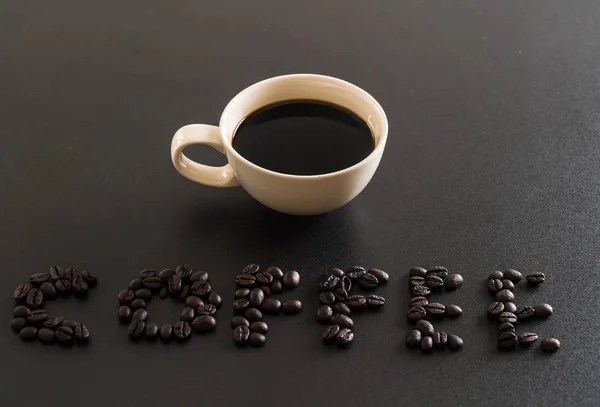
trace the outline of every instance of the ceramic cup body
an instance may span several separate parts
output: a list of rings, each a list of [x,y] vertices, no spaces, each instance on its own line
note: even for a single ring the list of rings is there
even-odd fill
[[[380,104],[367,92],[348,82],[328,76],[308,74],[294,74],[270,78],[252,85],[241,92],[230,101],[223,112],[218,126],[193,124],[182,127],[174,135],[171,146],[171,157],[176,170],[190,180],[210,186],[221,187],[241,186],[254,198],[266,206],[281,212],[300,215],[310,215],[324,213],[338,208],[349,202],[361,192],[372,178],[379,164],[385,147],[388,131],[387,118]],[[367,158],[352,166],[336,172],[318,175],[302,176],[274,172],[258,166],[242,157],[232,146],[236,128],[244,119],[257,110],[274,103],[298,99],[318,100],[342,106],[360,117],[369,127],[374,138],[375,148]],[[206,144],[226,155],[229,164],[221,167],[206,166],[190,160],[181,151],[190,144]],[[314,148],[320,148],[317,141]]]

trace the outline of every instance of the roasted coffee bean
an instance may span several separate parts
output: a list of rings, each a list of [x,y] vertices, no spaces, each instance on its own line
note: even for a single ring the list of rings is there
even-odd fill
[[[90,336],[90,333],[87,327],[84,323],[79,323],[75,326],[74,331],[74,337],[80,342],[84,342],[88,340]]]
[[[74,328],[80,323],[74,320],[65,320],[62,322],[62,326],[66,326],[72,329],[76,329]]]
[[[53,281],[57,281],[63,279],[64,277],[64,271],[62,267],[54,265],[56,266],[50,266],[50,272],[49,270],[50,277]]]
[[[95,285],[97,282],[97,275],[93,272],[88,270],[84,270],[83,272],[82,270],[82,276],[84,280],[89,284],[87,285]]]
[[[489,315],[492,316],[499,316],[503,311],[504,313],[504,305],[502,302],[496,301],[489,305],[487,310]]]
[[[333,325],[337,325],[341,328],[345,328],[352,329],[353,327],[353,320],[349,317],[346,315],[337,313],[332,315],[330,322]]]
[[[333,293],[336,301],[346,301],[349,295],[348,296],[348,291],[342,286],[338,286],[334,289]]]
[[[146,308],[146,302],[142,299],[135,299],[129,305],[132,310],[136,310],[142,308]]]
[[[210,294],[212,288],[209,283],[199,281],[192,284],[190,289],[190,293],[197,296],[202,296]]]
[[[425,280],[425,285],[430,288],[433,289],[438,289],[444,286],[444,280],[440,277],[436,275],[428,275]]]
[[[55,329],[61,325],[64,320],[63,316],[62,316],[58,314],[43,322],[43,326],[48,328]]]
[[[265,296],[265,297],[270,296],[271,296],[272,292],[270,286],[260,286],[259,288],[262,290]]]
[[[43,328],[38,329],[37,333],[37,337],[41,342],[49,344],[49,343],[53,343],[55,339],[55,333],[52,329],[43,327]]]
[[[233,308],[236,313],[242,313],[247,309],[250,307],[250,301],[247,299],[242,298],[244,299],[239,299],[234,301],[233,304]]]
[[[498,328],[499,332],[499,333],[510,332],[515,332],[515,328],[514,325],[508,322],[503,322],[505,323],[501,323]]]
[[[72,291],[72,282],[68,280],[64,279],[63,280],[59,280],[54,283],[54,285],[58,293],[64,294],[69,293]]]
[[[488,288],[490,292],[495,293],[499,292],[503,287],[502,281],[499,279],[489,279],[488,282]]]
[[[424,307],[428,304],[428,300],[425,297],[421,296],[415,296],[410,299],[410,305],[411,307],[416,306],[420,306]]]
[[[384,284],[388,282],[389,280],[389,275],[385,271],[378,269],[370,269],[366,272],[376,277],[378,281],[379,284]]]
[[[340,330],[340,327],[336,325],[329,325],[324,331],[323,335],[323,339],[326,341],[331,341],[335,340],[336,337]]]
[[[251,290],[249,297],[250,302],[253,307],[258,307],[263,303],[265,296],[264,297],[264,292],[259,288],[255,288]]]
[[[428,353],[432,351],[434,346],[433,339],[431,336],[423,336],[420,343],[420,349],[424,352]]]
[[[118,311],[118,316],[121,321],[129,321],[130,317],[131,319],[132,312],[131,308],[125,305],[124,305],[120,307]]]
[[[280,280],[282,279],[284,275],[283,271],[279,268],[275,266],[270,266],[272,267],[267,268],[266,272],[272,275],[274,280]]]
[[[72,343],[74,335],[74,331],[70,328],[65,326],[62,326],[58,327],[54,335],[55,335],[56,340],[61,343],[66,344]]]
[[[522,275],[519,271],[512,269],[505,269],[503,273],[503,278],[511,281],[516,284],[522,279]]]
[[[178,274],[173,274],[168,281],[168,289],[171,294],[174,294],[178,295],[181,291],[183,285],[181,276]]]
[[[428,303],[426,307],[425,308],[427,312],[427,315],[429,315],[433,317],[440,317],[444,315],[445,313],[445,308],[446,308],[443,304],[433,302],[435,303]]]
[[[326,271],[326,274],[332,274],[336,276],[341,279],[345,276],[345,275],[344,271],[338,268],[331,268]]]
[[[128,328],[128,334],[131,339],[137,339],[143,336],[145,330],[146,324],[144,320],[139,320],[134,319],[131,323]]]
[[[145,287],[144,286],[142,279],[138,278],[137,278],[130,281],[128,288],[134,291]]]
[[[529,306],[520,306],[515,313],[516,316],[519,321],[525,320],[535,316],[535,311],[533,307]]]
[[[273,276],[269,273],[265,271],[260,272],[256,274],[256,282],[262,285],[270,285],[273,281]]]
[[[160,326],[159,335],[161,340],[164,341],[168,341],[172,339],[173,330],[173,326],[170,324],[163,324]]]
[[[446,307],[446,315],[450,318],[457,318],[461,316],[463,312],[463,311],[458,305],[452,304],[448,304]]]
[[[409,289],[416,286],[421,286],[425,285],[425,278],[420,276],[412,276],[414,277],[410,277],[408,281]]]
[[[204,301],[200,298],[196,296],[190,296],[185,299],[185,305],[194,309],[196,309],[203,305],[204,305]]]
[[[335,303],[336,301],[335,295],[331,292],[321,292],[319,295],[319,299],[321,303],[327,305],[331,305]]]
[[[196,318],[192,321],[191,325],[194,330],[199,333],[203,333],[211,331],[216,328],[216,321],[214,317],[210,315],[201,315]]]
[[[250,335],[250,331],[248,327],[244,325],[239,325],[241,326],[236,327],[233,332],[234,341],[239,344],[245,344],[248,339]]]
[[[50,274],[46,272],[42,272],[40,273],[36,273],[30,276],[29,279],[29,283],[34,286],[38,286],[47,281],[50,280]]]
[[[373,294],[371,294],[367,296],[367,305],[372,308],[379,307],[383,306],[385,303],[385,298],[382,296],[377,295]]]
[[[542,304],[536,304],[534,305],[535,315],[538,317],[548,317],[553,314],[553,308],[548,304],[540,303]]]
[[[37,335],[37,328],[32,326],[27,326],[22,329],[19,333],[21,339],[24,340],[33,340]]]
[[[222,299],[220,295],[219,294],[215,292],[211,292],[208,297],[208,302],[216,307],[217,309],[221,307],[222,303]]]
[[[138,308],[133,314],[132,320],[139,320],[146,321],[148,317],[148,313],[146,309],[142,308]]]
[[[300,274],[295,270],[289,270],[289,271],[285,273],[283,279],[282,278],[283,285],[290,289],[296,288],[299,285],[300,281]]]
[[[200,281],[201,282],[208,282],[209,280],[209,276],[207,272],[205,271],[197,271],[192,274],[189,278],[189,282],[192,283]]]
[[[13,298],[16,300],[25,300],[27,297],[32,287],[30,285],[26,283],[27,284],[22,284],[16,287],[14,291]]]
[[[196,311],[191,307],[184,307],[180,315],[180,320],[188,322],[191,322],[196,316]]]
[[[340,282],[342,280],[338,277],[332,274],[328,274],[324,276],[323,276],[320,281],[320,287],[321,291],[329,291],[333,290]]]
[[[146,301],[150,300],[152,296],[152,292],[148,289],[147,288],[143,288],[135,291],[135,296],[136,298],[140,298]]]
[[[504,311],[508,312],[512,312],[515,313],[517,309],[517,307],[515,303],[510,301],[505,303],[504,304]]]
[[[169,293],[168,286],[163,286],[159,291],[158,295],[160,299],[166,299],[169,295]]]
[[[300,300],[295,299],[284,300],[281,306],[283,312],[287,314],[295,314],[299,313],[302,309],[302,304]]]
[[[239,299],[246,298],[248,297],[251,291],[249,288],[240,288],[235,291],[235,299]]]
[[[349,316],[351,315],[351,311],[346,304],[342,303],[337,303],[333,305],[333,312],[343,314]]]
[[[27,307],[23,305],[18,305],[13,311],[13,316],[16,318],[27,318],[27,315],[30,313],[30,309]]]
[[[360,309],[365,307],[367,303],[366,297],[362,295],[350,295],[352,296],[348,296],[344,302],[348,307],[352,310]]]
[[[501,323],[506,322],[512,323],[513,324],[517,322],[517,318],[515,314],[510,312],[502,312],[499,316],[499,320]]]
[[[182,280],[187,281],[192,274],[193,272],[192,268],[185,264],[176,267],[176,274],[180,275],[182,279]]]
[[[336,341],[341,345],[346,345],[350,344],[353,340],[354,339],[354,335],[352,331],[348,328],[343,328],[337,333],[336,337]]]
[[[257,264],[249,264],[245,266],[242,271],[242,274],[255,274],[259,272],[260,270],[260,266]]]
[[[262,305],[262,309],[267,312],[272,312],[270,313],[278,312],[280,311],[282,306],[281,302],[277,299],[272,298],[268,298],[263,301]]]
[[[421,296],[426,297],[430,295],[431,291],[429,287],[423,286],[415,286],[411,288],[411,294],[415,296]]]
[[[464,281],[463,277],[459,274],[450,274],[446,280],[444,281],[446,289],[450,290],[454,290],[458,288],[462,285]]]
[[[545,352],[549,353],[557,351],[560,347],[561,345],[559,340],[555,338],[546,338],[542,340],[541,344],[541,348],[543,352]]]
[[[352,287],[352,280],[347,276],[343,276],[341,282],[341,286],[346,292],[350,292],[350,291]]]
[[[88,290],[88,285],[85,281],[81,275],[78,275],[73,278],[72,285],[72,290],[76,295],[80,295],[82,296],[87,294]]]
[[[514,294],[511,290],[503,289],[497,293],[495,297],[496,301],[499,301],[504,303],[509,302],[513,302],[515,298]]]
[[[43,294],[45,299],[52,300],[56,298],[57,296],[57,292],[55,287],[52,283],[47,281],[47,282],[42,283],[42,284],[39,288],[39,289]]]
[[[526,332],[519,335],[518,336],[518,340],[521,345],[530,345],[538,340],[538,336],[536,333],[530,332]]]
[[[27,326],[27,320],[24,318],[18,317],[20,318],[14,318],[11,323],[11,325],[12,329],[16,332],[20,332],[21,330]]]
[[[434,345],[438,347],[446,345],[446,344],[448,340],[448,335],[444,332],[434,332],[434,333],[432,337]]]
[[[368,289],[373,289],[377,287],[379,283],[377,279],[374,275],[368,273],[364,273],[359,276],[357,280],[358,282],[363,288]]]
[[[255,308],[249,308],[244,312],[244,316],[249,322],[253,322],[262,320],[263,318],[261,311]]]
[[[515,285],[514,284],[511,280],[506,279],[502,279],[504,280],[501,280],[502,284],[502,288],[505,289],[513,291],[515,289]]]
[[[184,286],[183,284],[181,291],[177,297],[180,301],[184,302],[191,294],[191,286],[187,284],[185,284]]]
[[[128,304],[132,302],[135,298],[135,293],[134,291],[129,289],[125,289],[118,294],[118,299],[121,304]]]
[[[409,320],[413,321],[417,321],[425,318],[427,314],[426,308],[418,306],[414,306],[416,307],[411,307],[408,311],[407,315]]]
[[[217,307],[211,304],[203,304],[205,305],[201,305],[197,308],[196,313],[198,315],[213,315],[217,312]]]
[[[422,335],[420,331],[415,329],[414,328],[408,335],[406,339],[406,343],[407,347],[412,348],[416,348],[420,346],[421,338],[422,340]]]
[[[256,332],[260,333],[265,334],[267,333],[269,328],[268,327],[267,323],[263,321],[254,321],[250,326],[250,331],[252,332]]]
[[[235,282],[237,286],[242,288],[245,287],[253,287],[256,283],[256,278],[254,275],[248,274],[240,274],[235,277]]]
[[[493,271],[489,274],[488,279],[497,279],[502,280],[504,277],[502,272],[500,271]]]
[[[447,337],[447,347],[453,350],[458,350],[462,348],[464,343],[463,342],[463,341],[459,336],[450,334]]]
[[[504,349],[510,349],[515,347],[518,342],[517,336],[512,332],[504,332],[499,335],[498,340],[498,347]]]
[[[333,315],[333,308],[328,305],[322,305],[317,309],[316,316],[317,321],[321,323],[329,323],[331,318]]]
[[[162,271],[158,273],[158,277],[160,278],[162,282],[167,283],[172,276],[176,274],[175,270],[174,269],[170,269],[166,268],[168,269],[163,269]]]
[[[525,277],[529,284],[536,285],[543,283],[545,281],[545,277],[544,273],[540,272],[532,272],[534,273],[530,273]]]
[[[423,319],[420,320],[415,323],[415,328],[420,331],[422,335],[429,336],[433,335],[434,331],[434,327],[433,326],[430,322]]]
[[[157,272],[155,270],[148,268],[141,270],[140,275],[141,279],[143,279],[151,277],[155,277],[157,276]]]
[[[178,340],[184,340],[189,338],[191,333],[191,328],[189,323],[185,321],[177,321],[173,326],[173,334],[175,339]]]
[[[44,298],[42,291],[41,291],[36,288],[31,288],[28,293],[27,296],[25,304],[30,308],[37,308],[41,306],[43,302]]]
[[[242,325],[246,326],[250,326],[250,322],[245,318],[242,316],[236,315],[238,316],[234,316],[231,321],[231,326],[232,328],[236,328],[238,326],[242,326]]]
[[[419,277],[425,277],[427,274],[427,270],[421,267],[413,267],[415,268],[411,268],[409,272],[410,277],[418,276]]]
[[[248,343],[252,346],[254,347],[258,347],[263,346],[266,342],[266,336],[261,333],[255,332],[251,332],[249,335],[248,339]]]
[[[431,276],[432,275],[439,277],[443,280],[445,280],[448,276],[448,271],[446,267],[440,266],[435,266],[427,270],[427,276]]]
[[[160,278],[156,276],[152,277],[148,277],[142,280],[144,287],[145,287],[153,291],[157,291],[161,289],[162,285],[162,282]]]
[[[158,338],[159,332],[159,326],[156,324],[148,324],[146,325],[145,334],[145,338],[148,340],[155,340]]]
[[[279,293],[283,291],[283,285],[281,281],[282,280],[275,280],[271,283],[270,288],[271,292],[274,293]]]
[[[366,273],[366,269],[364,267],[358,266],[352,266],[346,270],[345,275],[347,275],[351,280],[355,280],[359,278],[362,275]]]
[[[73,268],[67,268],[65,271],[64,275],[64,279],[69,280],[67,281],[72,281],[74,277],[78,274],[77,270]]]

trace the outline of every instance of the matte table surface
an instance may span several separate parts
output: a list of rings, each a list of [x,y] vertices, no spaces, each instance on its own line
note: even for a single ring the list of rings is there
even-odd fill
[[[355,0],[145,1],[5,0],[0,5],[0,250],[2,254],[0,340],[0,405],[7,406],[334,406],[600,406],[599,354],[600,254],[600,4],[597,0],[461,1]],[[270,76],[299,72],[322,73],[348,80],[370,92],[385,108],[391,125],[387,149],[373,181],[355,201],[334,213],[310,218],[285,216],[263,208],[239,188],[219,189],[200,186],[180,177],[170,162],[169,150],[172,133],[188,122],[216,124],[224,105],[242,88]],[[131,343],[117,317],[117,294],[143,267],[164,268],[182,263],[210,272],[213,288],[225,298],[216,333],[194,337],[186,344]],[[93,338],[89,346],[69,349],[22,342],[10,329],[13,287],[54,264],[95,270],[101,282],[86,301],[54,301],[47,309],[87,323]],[[264,349],[236,349],[230,326],[235,275],[248,262],[298,269],[303,277],[300,288],[281,297],[303,300],[304,312],[294,317],[266,317],[271,329]],[[384,269],[392,275],[390,283],[376,292],[388,298],[384,310],[355,317],[355,343],[347,350],[322,345],[322,326],[315,322],[319,274],[329,267],[355,264]],[[460,335],[466,343],[463,351],[426,354],[405,348],[408,269],[413,266],[443,264],[466,277],[462,289],[435,299],[458,304],[466,311],[459,320],[439,322],[436,328]],[[518,286],[517,303],[549,302],[555,309],[554,316],[519,327],[562,340],[562,349],[550,356],[534,348],[500,353],[496,348],[496,327],[486,319],[488,272],[509,267],[545,271],[548,280],[537,291]],[[150,322],[174,322],[182,305],[154,299],[149,306]],[[189,148],[189,156],[212,165],[224,163],[223,157],[208,148]]]

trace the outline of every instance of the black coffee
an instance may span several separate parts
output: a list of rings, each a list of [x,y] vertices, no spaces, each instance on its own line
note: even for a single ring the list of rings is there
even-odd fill
[[[237,152],[252,163],[275,172],[297,175],[314,175],[330,173],[353,166],[368,156],[374,150],[374,142],[370,129],[361,119],[351,112],[341,107],[323,102],[308,100],[293,100],[267,106],[253,113],[242,121],[235,132],[233,146]]]

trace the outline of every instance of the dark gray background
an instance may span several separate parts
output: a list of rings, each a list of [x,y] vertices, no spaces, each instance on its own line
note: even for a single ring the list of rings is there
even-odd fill
[[[0,2],[0,229],[2,312],[0,405],[95,406],[201,405],[364,406],[420,405],[423,400],[445,406],[474,405],[500,406],[599,405],[598,304],[600,154],[600,5],[596,0],[460,1],[343,0],[161,1],[7,0]],[[390,123],[389,144],[378,172],[363,194],[345,208],[324,216],[305,218],[278,215],[255,203],[243,190],[202,187],[179,176],[169,160],[171,135],[185,123],[217,123],[222,108],[240,89],[269,76],[299,72],[330,74],[351,81],[374,95],[386,109]],[[116,317],[116,294],[144,267],[164,268],[184,262],[210,272],[214,288],[225,297],[217,332],[181,345],[131,344]],[[91,346],[67,350],[22,342],[10,330],[12,287],[53,264],[92,269],[100,276],[100,284],[87,302],[63,301],[51,303],[49,309],[86,322],[94,337]],[[262,349],[235,349],[229,326],[234,274],[249,261],[299,268],[303,281],[299,291],[285,295],[303,300],[306,310],[296,317],[269,317],[268,345]],[[384,311],[356,317],[356,341],[348,351],[323,347],[320,327],[314,320],[317,275],[331,265],[346,267],[356,263],[387,270],[393,278],[379,293],[389,298]],[[440,263],[466,276],[464,288],[439,300],[461,304],[466,313],[460,320],[437,325],[464,338],[463,352],[426,355],[405,348],[406,276],[410,266]],[[544,270],[549,280],[536,293],[521,287],[517,291],[519,303],[550,302],[557,312],[548,321],[523,327],[560,339],[564,348],[552,356],[535,349],[500,354],[495,348],[495,329],[484,317],[490,297],[484,285],[488,271],[509,266],[525,271]],[[155,301],[150,306],[152,322],[169,322],[177,319],[180,304]],[[188,154],[211,165],[225,162],[209,148],[192,148]]]

